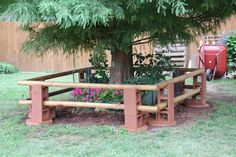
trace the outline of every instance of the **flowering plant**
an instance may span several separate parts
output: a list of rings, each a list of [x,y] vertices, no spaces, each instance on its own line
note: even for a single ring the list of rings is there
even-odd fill
[[[87,89],[77,88],[73,90],[72,95],[73,96],[76,98],[76,101],[87,102],[93,102],[110,103],[122,103],[123,101],[123,90],[108,90],[97,88],[89,88]]]

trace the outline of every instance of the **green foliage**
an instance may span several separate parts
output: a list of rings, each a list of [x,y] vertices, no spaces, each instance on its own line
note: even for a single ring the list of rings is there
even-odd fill
[[[123,101],[123,91],[121,90],[105,90],[105,91],[101,93],[99,97],[100,101],[100,102],[105,103],[122,103]]]
[[[227,41],[227,49],[228,65],[228,70],[231,72],[235,72],[236,70],[236,34],[232,34],[228,36]]]
[[[192,0],[190,1],[180,0],[95,0],[18,0],[9,6],[7,11],[2,16],[12,16],[13,20],[21,22],[23,29],[29,32],[29,38],[24,47],[24,51],[33,52],[39,55],[46,53],[51,49],[62,49],[64,53],[76,53],[78,49],[90,50],[98,47],[103,49],[113,50],[111,49],[119,50],[119,52],[128,51],[130,46],[140,44],[143,42],[142,40],[134,41],[137,37],[148,37],[147,41],[158,41],[163,44],[169,43],[173,43],[177,40],[187,42],[197,35],[212,30],[220,26],[220,22],[225,20],[235,13],[235,0]],[[36,23],[42,23],[38,26]]]
[[[124,81],[124,83],[133,84],[155,84],[164,80],[165,80],[167,74],[164,74],[164,71],[167,69],[165,68],[174,69],[175,67],[175,65],[170,61],[170,57],[165,56],[162,54],[161,53],[156,55],[155,56],[150,54],[146,55],[144,55],[141,53],[135,53],[134,55],[135,59],[134,68],[133,66],[134,74],[134,78],[130,79],[131,80]]]
[[[102,51],[98,53],[94,53],[90,55],[90,57],[89,61],[92,65],[96,71],[95,70],[95,74],[92,75],[90,79],[90,82],[95,83],[108,83],[109,81],[108,65],[107,62],[108,62],[106,53],[103,51]]]
[[[2,13],[3,12],[6,10],[7,6],[13,2],[15,1],[13,0],[0,0],[0,16]]]
[[[19,72],[19,71],[14,65],[2,62],[0,62],[0,74],[11,74]]]

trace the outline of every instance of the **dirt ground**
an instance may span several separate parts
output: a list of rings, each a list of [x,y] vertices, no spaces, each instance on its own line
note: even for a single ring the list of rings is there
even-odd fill
[[[224,85],[215,83],[208,83],[207,86],[207,97],[210,102],[214,102],[219,101],[227,103],[235,103],[236,106],[236,91],[227,90],[227,89]],[[236,85],[230,85],[230,88],[235,89],[236,89]]]
[[[82,110],[78,111],[75,113],[70,113],[75,111],[70,110],[76,110],[73,108],[66,108],[57,112],[57,117],[54,122],[54,123],[58,124],[63,123],[78,125],[120,125],[124,124],[124,117],[123,112],[108,111],[99,111],[93,110],[91,109],[90,111],[86,110]],[[214,108],[211,104],[209,108],[198,108],[200,109],[194,108],[188,108],[181,105],[176,108],[175,113],[176,125],[179,126],[184,125],[188,125],[194,123],[197,119],[202,118],[207,118],[207,114],[205,114],[211,112],[215,109]]]
[[[72,124],[77,125],[75,124],[82,125],[122,125],[124,122],[124,117],[123,112],[119,111],[100,110],[90,109],[82,109],[78,110],[74,108],[62,108],[64,109],[60,109],[57,113],[57,117],[54,122],[55,123],[65,123]]]
[[[66,123],[76,125],[120,125],[124,124],[124,116],[122,111],[101,110],[87,109],[78,109],[80,110],[73,108],[61,108],[57,113],[57,117],[54,122],[58,124],[62,123]],[[222,86],[218,85],[215,83],[208,83],[207,86],[207,103],[211,106],[207,108],[191,108],[185,107],[182,105],[177,106],[175,110],[175,111],[176,126],[182,127],[186,125],[190,125],[194,123],[197,119],[201,118],[202,119],[207,119],[208,115],[207,113],[213,112],[215,108],[214,107],[214,102],[218,101],[218,100],[222,101],[229,102],[235,101],[236,103],[236,97],[233,97],[229,94],[228,96],[224,93],[228,91],[221,90],[224,88]]]

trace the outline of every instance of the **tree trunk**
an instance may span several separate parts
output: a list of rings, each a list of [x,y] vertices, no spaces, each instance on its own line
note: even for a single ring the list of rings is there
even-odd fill
[[[126,53],[119,51],[115,51],[117,52],[111,52],[112,57],[111,70],[111,74],[110,83],[116,83],[114,84],[120,83],[125,80],[131,79],[133,76],[132,68],[133,64],[132,51],[126,54]]]

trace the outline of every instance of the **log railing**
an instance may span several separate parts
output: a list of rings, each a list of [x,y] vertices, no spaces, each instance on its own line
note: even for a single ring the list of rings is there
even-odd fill
[[[78,73],[79,75],[79,79],[81,79],[80,76],[82,76],[87,72],[85,71],[90,71],[94,68],[90,67],[86,67],[88,68],[84,68],[72,70],[58,73],[48,75],[44,76],[37,77],[30,79],[28,79],[28,81],[32,80],[33,81],[44,81],[46,80],[60,77],[72,74],[74,74]]]
[[[147,124],[155,126],[170,126],[175,124],[174,111],[174,106],[183,103],[193,107],[206,107],[206,86],[205,73],[204,69],[189,69],[183,68],[178,69],[182,75],[154,85],[140,85],[106,84],[84,83],[73,83],[45,81],[46,80],[71,74],[75,72],[79,74],[79,78],[84,74],[86,70],[91,70],[91,67],[82,69],[49,75],[18,82],[19,85],[30,86],[30,97],[26,100],[21,100],[19,104],[25,104],[29,105],[29,114],[26,124],[36,125],[44,123],[50,123],[55,117],[55,106],[74,107],[97,108],[115,109],[124,110],[125,122],[124,126],[127,130],[132,131],[143,129],[147,129]],[[75,88],[91,88],[114,89],[122,89],[124,92],[124,104],[114,104],[91,102],[60,101],[49,100],[49,97],[67,92],[72,90]],[[146,106],[141,104],[141,91],[148,90],[157,91],[157,105],[153,106]],[[176,97],[174,93],[175,84],[181,83],[181,94]],[[63,89],[49,93],[48,90],[49,87],[59,87]],[[193,78],[193,85],[185,85],[185,80],[189,78]],[[152,120],[149,115],[151,113],[155,113],[156,117]],[[195,99],[200,95],[200,100]],[[186,91],[185,89],[191,89],[190,91]],[[192,100],[185,101],[190,98]],[[199,83],[199,76],[201,80]]]

